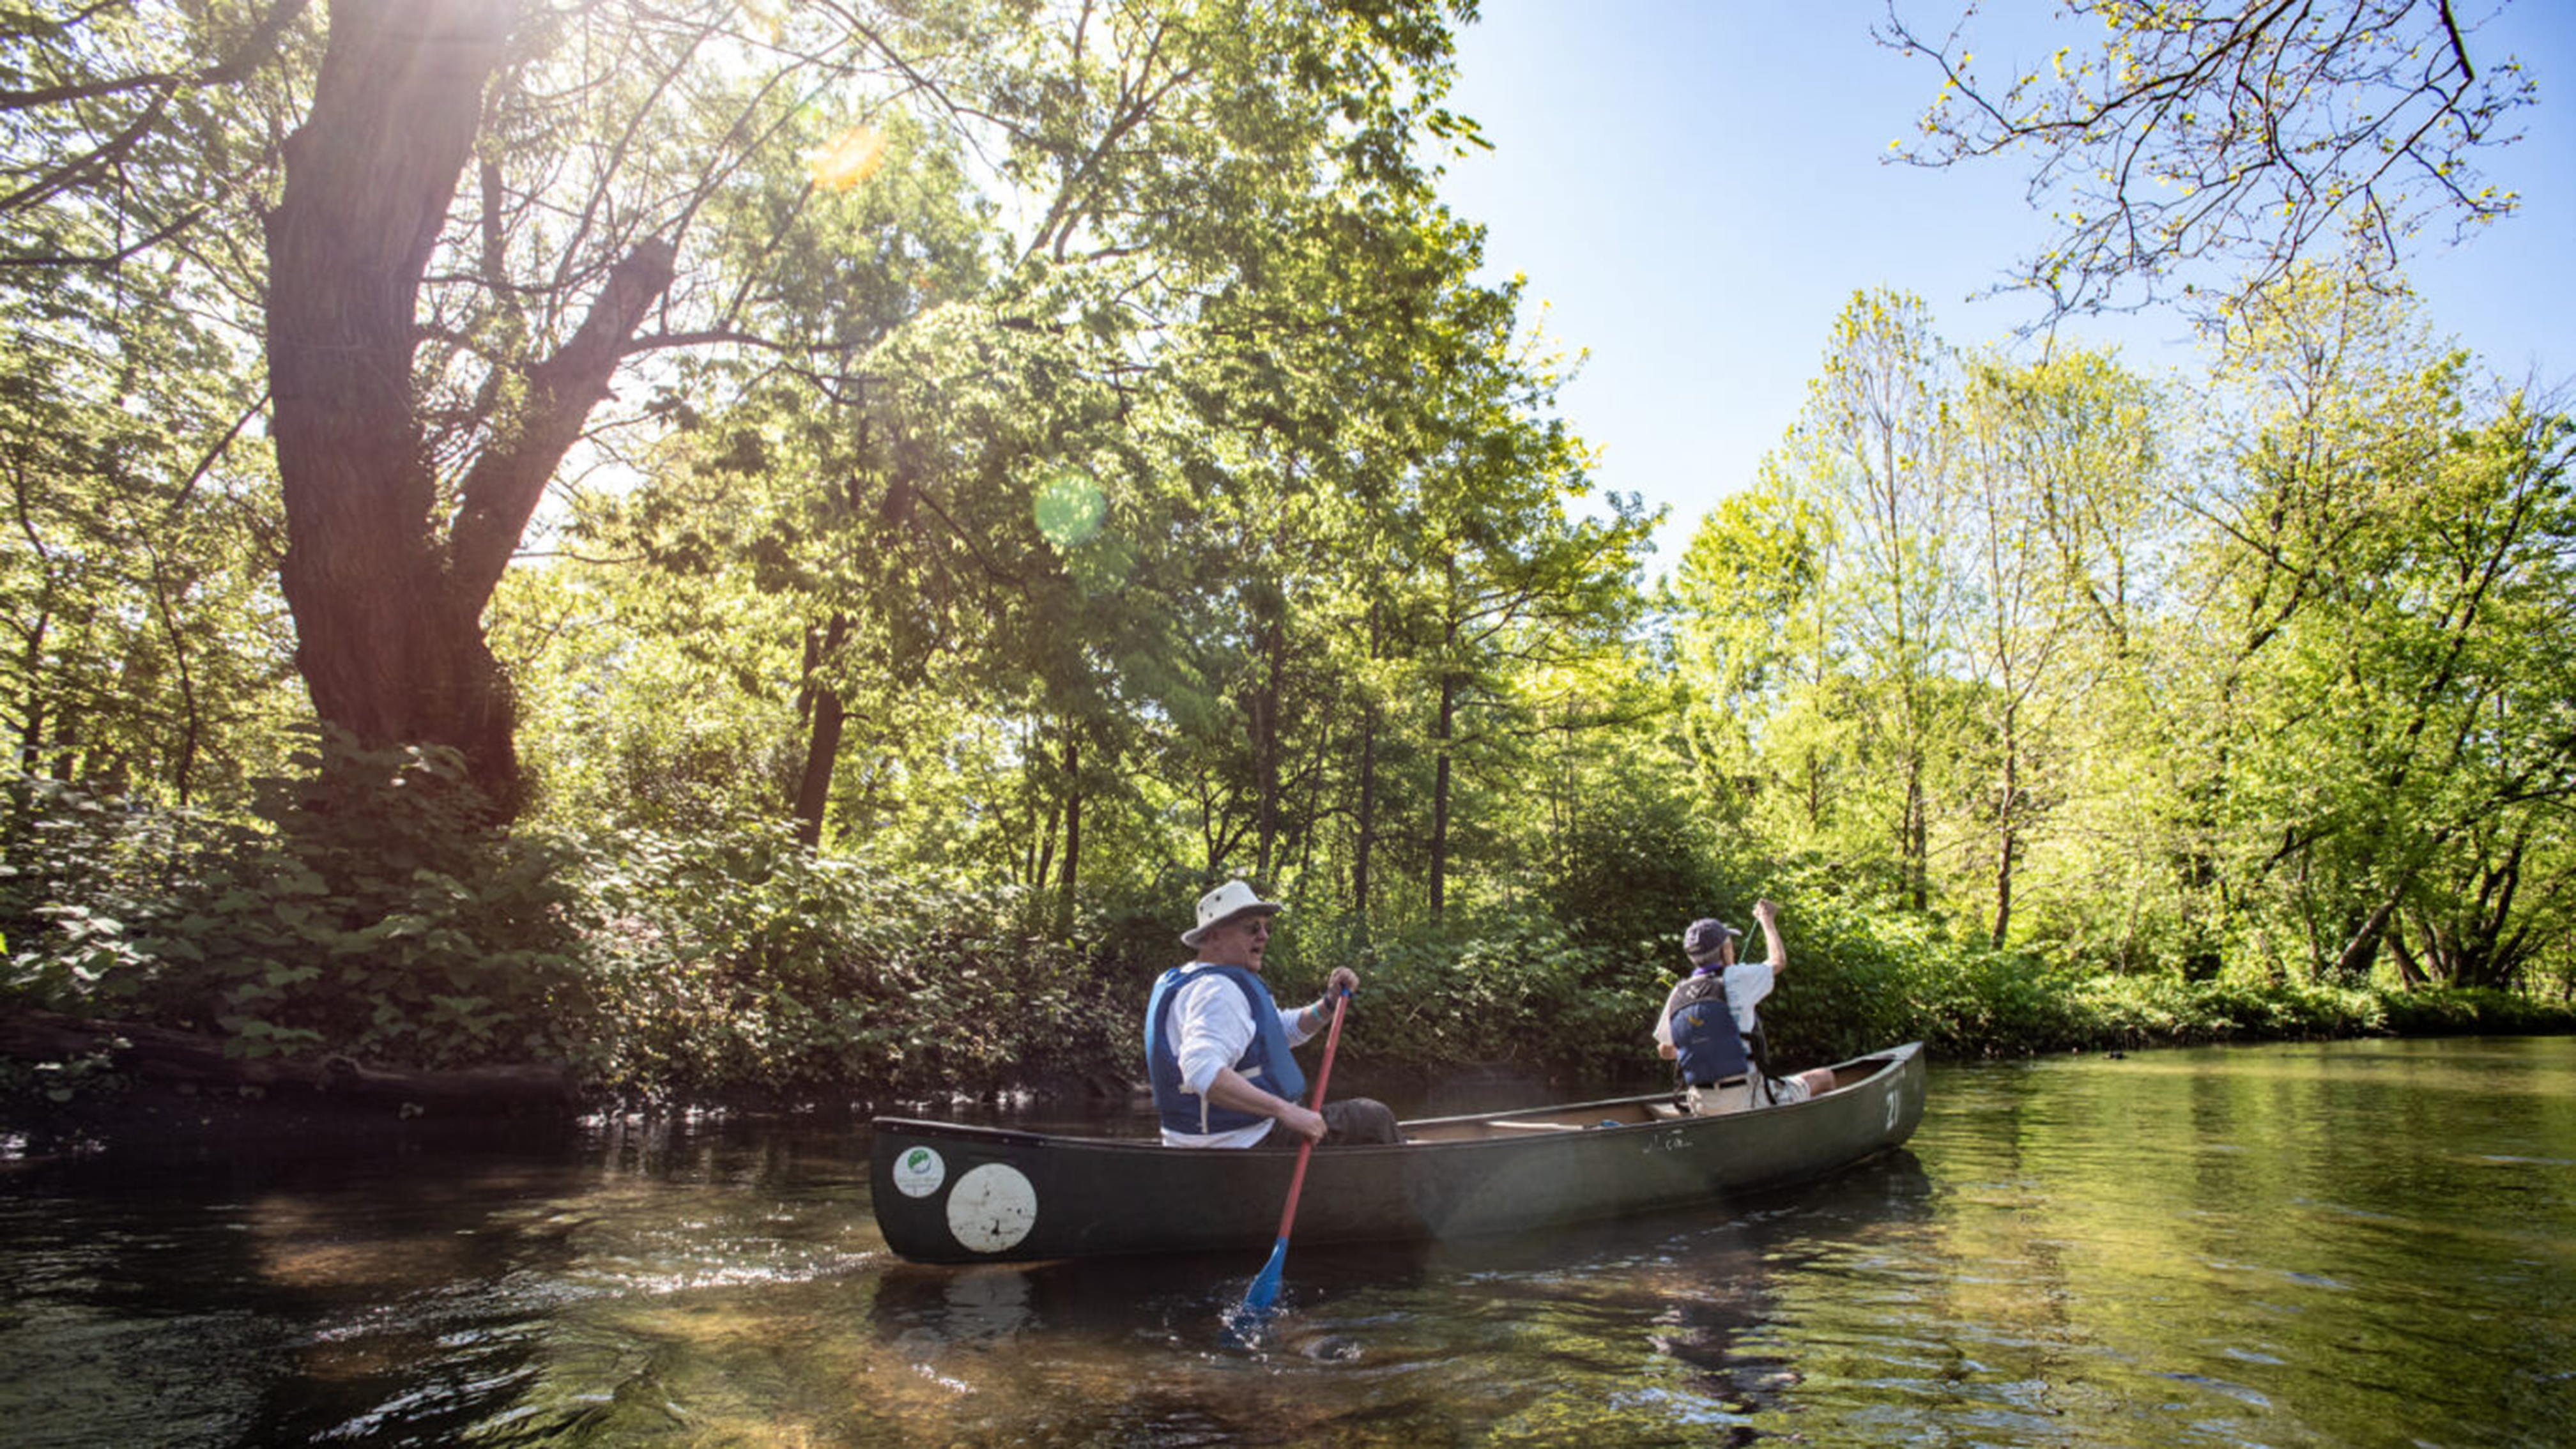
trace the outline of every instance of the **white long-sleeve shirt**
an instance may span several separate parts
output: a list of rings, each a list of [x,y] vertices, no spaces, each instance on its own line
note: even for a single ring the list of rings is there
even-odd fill
[[[1230,978],[1202,970],[1173,988],[1170,1004],[1170,1032],[1184,1090],[1200,1096],[1204,1113],[1207,1091],[1219,1070],[1235,1066],[1258,1033],[1245,994]],[[1233,1131],[1206,1133],[1182,1133],[1165,1126],[1161,1137],[1166,1145],[1196,1147],[1248,1147],[1258,1142],[1276,1124],[1267,1118]],[[1305,1014],[1301,1008],[1279,1010],[1280,1023],[1292,1048],[1311,1038],[1313,1032],[1301,1026]]]

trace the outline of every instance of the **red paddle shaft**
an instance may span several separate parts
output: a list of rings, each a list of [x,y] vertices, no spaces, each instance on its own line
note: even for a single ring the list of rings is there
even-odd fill
[[[1348,993],[1337,994],[1327,1040],[1318,1068],[1313,1098],[1313,1110],[1320,1113],[1325,1101],[1325,1093],[1342,1023]],[[1283,1244],[1288,1237],[1296,1214],[1304,1176],[1316,1139],[1306,1138],[1301,1141],[1298,1158],[1286,1198],[1278,1238]]]

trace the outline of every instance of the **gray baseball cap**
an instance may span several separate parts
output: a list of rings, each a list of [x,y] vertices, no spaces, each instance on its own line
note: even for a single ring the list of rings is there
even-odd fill
[[[1703,918],[1691,923],[1684,933],[1683,942],[1685,953],[1696,962],[1711,958],[1717,955],[1722,945],[1729,940],[1740,940],[1744,932],[1719,920]]]

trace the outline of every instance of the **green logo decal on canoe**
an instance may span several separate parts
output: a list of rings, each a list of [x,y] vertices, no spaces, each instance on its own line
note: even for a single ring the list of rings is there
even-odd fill
[[[936,1192],[945,1180],[945,1162],[937,1151],[922,1145],[905,1150],[894,1162],[891,1175],[897,1189],[907,1197],[922,1198]]]

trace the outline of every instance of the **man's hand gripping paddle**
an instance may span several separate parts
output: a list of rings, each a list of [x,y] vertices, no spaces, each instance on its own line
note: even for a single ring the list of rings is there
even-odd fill
[[[1228,1335],[1240,1341],[1257,1331],[1275,1305],[1281,1291],[1285,1256],[1299,1201],[1302,1184],[1314,1146],[1314,1138],[1302,1140],[1286,1198],[1277,1238],[1268,1260],[1253,1281],[1241,1305],[1228,1317]],[[1332,1021],[1317,1073],[1311,1107],[1320,1114],[1325,1101],[1325,1093],[1343,1019],[1348,992],[1336,993]]]

